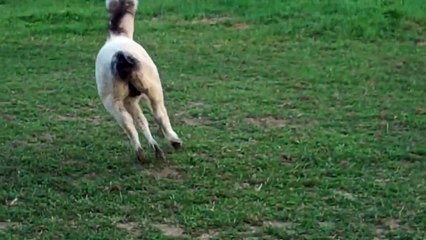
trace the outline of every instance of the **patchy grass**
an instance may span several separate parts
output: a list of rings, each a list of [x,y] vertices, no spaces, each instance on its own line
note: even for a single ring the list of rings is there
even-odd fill
[[[346,239],[424,239],[426,230],[426,80],[426,4],[425,0],[393,1],[344,0],[340,1],[270,1],[266,4],[257,0],[212,1],[142,1],[137,18],[135,38],[144,45],[157,63],[161,74],[172,123],[184,141],[184,148],[174,154],[168,147],[168,163],[155,162],[142,166],[136,163],[126,137],[103,108],[95,90],[94,62],[97,51],[105,41],[107,17],[103,2],[84,0],[56,1],[0,0],[0,59],[2,63],[0,83],[0,233],[2,239],[159,239],[172,238],[195,239],[315,239],[331,238]],[[152,122],[152,131],[159,137]]]

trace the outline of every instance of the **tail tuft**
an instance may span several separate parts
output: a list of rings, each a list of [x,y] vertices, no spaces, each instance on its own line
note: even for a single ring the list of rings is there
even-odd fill
[[[117,35],[119,35],[126,32],[125,26],[122,25],[122,21],[124,16],[127,14],[134,15],[137,9],[138,4],[138,0],[106,0],[106,6],[110,16],[110,20],[108,28],[109,28],[110,33]]]
[[[122,80],[130,81],[133,72],[139,69],[140,65],[139,61],[129,53],[121,51],[119,51],[114,54],[111,64],[111,70],[113,74]]]
[[[119,6],[121,3],[121,5],[130,6],[128,7],[132,6],[136,9],[138,5],[138,0],[106,0],[106,6],[108,10],[112,10],[110,9]]]

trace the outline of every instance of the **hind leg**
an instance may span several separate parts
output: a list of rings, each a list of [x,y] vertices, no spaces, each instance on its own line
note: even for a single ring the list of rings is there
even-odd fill
[[[139,127],[143,132],[143,133],[151,148],[155,151],[156,157],[156,158],[161,160],[165,160],[165,156],[159,145],[153,137],[150,131],[149,127],[148,122],[141,109],[139,105],[139,98],[129,98],[125,100],[125,106],[127,110],[132,116],[134,120]]]
[[[126,109],[123,101],[114,99],[111,95],[103,99],[103,103],[106,109],[113,115],[115,119],[125,132],[130,140],[135,151],[138,159],[142,164],[145,161],[144,152],[141,146],[138,134],[133,119],[131,115]]]
[[[164,103],[164,99],[161,87],[154,87],[149,90],[147,94],[154,116],[155,120],[160,127],[163,133],[166,138],[175,149],[181,148],[182,142],[176,132],[172,128],[166,108]]]

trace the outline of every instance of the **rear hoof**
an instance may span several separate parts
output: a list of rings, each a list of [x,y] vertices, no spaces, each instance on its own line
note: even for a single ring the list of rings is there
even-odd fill
[[[154,148],[155,152],[155,156],[157,160],[164,161],[166,160],[166,157],[164,153],[158,145],[157,144]]]
[[[172,147],[176,150],[180,149],[182,146],[182,141],[178,140],[180,141],[173,140],[175,141],[171,141],[171,143]]]
[[[146,163],[146,160],[144,152],[142,148],[138,148],[136,151],[137,160],[142,164]]]

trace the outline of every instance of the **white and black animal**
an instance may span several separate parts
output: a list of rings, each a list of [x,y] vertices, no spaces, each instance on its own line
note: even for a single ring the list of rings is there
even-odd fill
[[[159,74],[156,65],[143,47],[133,40],[134,24],[134,19],[138,4],[138,0],[106,0],[106,5],[109,15],[109,23],[108,28],[109,34],[106,42],[100,50],[97,56],[96,63],[96,81],[99,95],[105,108],[113,115],[115,119],[130,139],[136,153],[138,160],[142,162],[145,160],[143,148],[141,146],[136,125],[141,129],[151,148],[154,150],[157,157],[164,159],[164,154],[159,145],[153,137],[150,131],[147,120],[143,114],[139,104],[141,99],[147,99],[156,122],[160,127],[165,137],[175,149],[181,147],[182,142],[172,127],[169,118],[165,105],[162,86]]]

